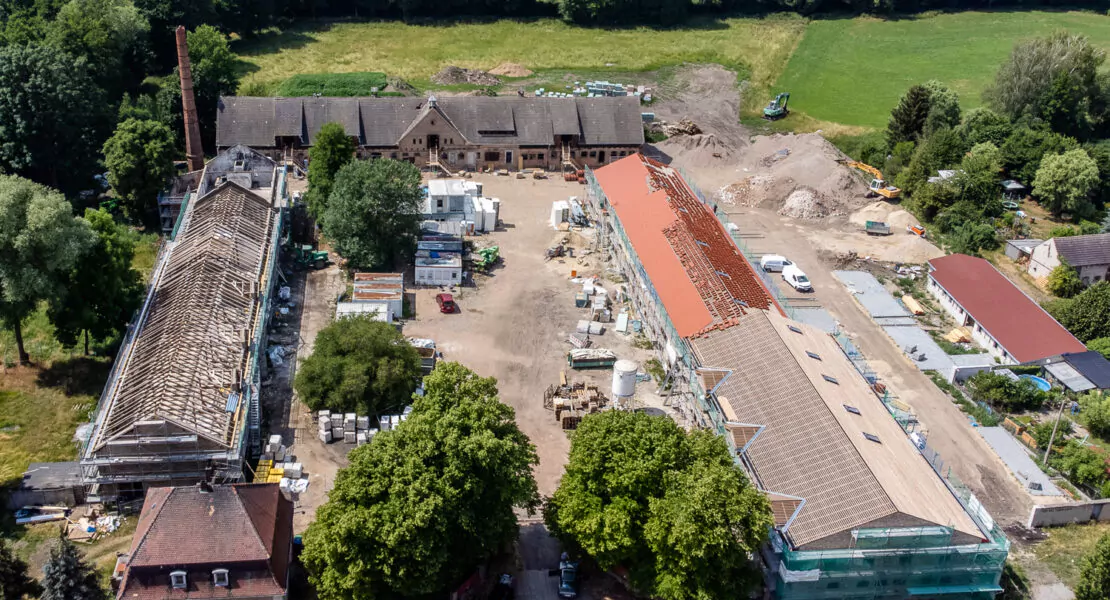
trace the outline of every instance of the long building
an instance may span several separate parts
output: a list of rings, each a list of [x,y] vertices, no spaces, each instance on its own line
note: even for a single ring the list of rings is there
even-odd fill
[[[620,265],[633,306],[665,363],[674,393],[685,396],[702,424],[724,436],[751,480],[769,497],[776,525],[760,557],[771,596],[785,600],[820,599],[950,598],[981,600],[995,597],[1009,545],[999,528],[969,491],[940,476],[926,456],[912,442],[832,335],[789,318],[749,260],[739,251],[714,211],[674,169],[638,154],[588,174],[591,208],[599,220],[599,237]]]
[[[242,462],[249,448],[258,445],[260,413],[258,388],[265,362],[265,335],[281,228],[281,211],[284,201],[284,172],[271,163],[268,172],[251,172],[244,161],[231,155],[231,173],[217,173],[224,162],[213,161],[201,176],[201,188],[182,210],[174,239],[168,241],[156,265],[147,299],[127,334],[100,401],[91,435],[84,446],[80,463],[92,497],[104,500],[140,494],[149,486],[190,485],[199,481],[232,482],[242,477]]]
[[[442,168],[448,171],[495,169],[539,169],[554,170],[600,166],[637,152],[644,142],[644,130],[638,97],[567,98],[458,96],[441,98],[424,97],[313,97],[291,98],[253,97],[222,97],[218,103],[217,149],[246,144],[275,158],[290,157],[303,161],[323,124],[337,122],[356,144],[359,158],[389,158],[408,161],[422,167]]]

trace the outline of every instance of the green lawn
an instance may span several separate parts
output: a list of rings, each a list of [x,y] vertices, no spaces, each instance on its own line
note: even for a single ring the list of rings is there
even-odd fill
[[[696,22],[686,29],[659,30],[647,28],[610,30],[573,27],[552,18],[529,22],[506,20],[484,23],[411,25],[395,22],[368,22],[308,23],[280,32],[272,32],[257,39],[236,42],[233,48],[243,62],[243,89],[275,91],[281,82],[294,75],[309,73],[381,72],[415,82],[425,81],[445,66],[490,69],[504,62],[516,62],[536,71],[561,69],[596,72],[644,71],[685,62],[717,63],[749,73],[757,86],[767,87],[781,72],[806,25],[806,20],[790,14],[760,19],[733,19]]]
[[[1049,537],[1034,547],[1034,553],[1038,559],[1045,563],[1066,585],[1073,589],[1077,585],[1082,558],[1091,551],[1102,536],[1110,533],[1110,524],[1101,523],[1086,525],[1073,525],[1043,529]]]
[[[867,18],[815,20],[810,25],[774,89],[792,93],[790,107],[818,120],[850,125],[884,127],[891,110],[908,86],[931,79],[943,81],[958,92],[964,109],[981,104],[981,94],[1017,40],[1045,35],[1059,29],[1086,34],[1099,46],[1110,49],[1110,17],[1091,13],[1069,12],[1014,11],[1010,12],[966,12],[892,21]]]

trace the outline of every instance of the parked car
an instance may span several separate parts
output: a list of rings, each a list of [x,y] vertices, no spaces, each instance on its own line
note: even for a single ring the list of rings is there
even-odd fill
[[[796,290],[802,292],[812,291],[812,285],[808,278],[802,270],[795,265],[791,264],[785,266],[782,271],[782,276],[784,280]]]
[[[559,576],[558,595],[562,598],[573,598],[577,597],[579,587],[578,562],[570,560],[564,552],[559,565]]]
[[[435,296],[436,303],[439,307],[441,313],[453,313],[457,311],[457,306],[454,301],[452,295],[447,293],[440,293]]]
[[[778,272],[783,271],[784,267],[794,264],[793,263],[781,255],[766,255],[760,258],[760,267],[766,272]]]

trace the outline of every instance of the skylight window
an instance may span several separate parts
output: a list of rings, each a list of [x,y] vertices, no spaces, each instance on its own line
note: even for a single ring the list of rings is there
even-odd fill
[[[879,437],[875,435],[865,432],[863,432],[864,437],[868,440],[877,443],[881,443],[881,441]]]
[[[803,334],[803,331],[799,328],[793,325],[787,325],[787,326],[789,330],[795,333],[802,334]]]
[[[822,376],[825,381],[838,385],[839,383],[837,379],[831,376],[822,374]]]
[[[814,352],[806,350],[806,354],[811,358],[820,361],[821,359],[820,355]]]
[[[859,409],[853,406],[845,404],[843,404],[843,407],[849,412],[856,415],[860,415],[862,414]]]

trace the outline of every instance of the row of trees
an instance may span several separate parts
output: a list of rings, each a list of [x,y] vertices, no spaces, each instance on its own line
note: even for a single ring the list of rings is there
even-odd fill
[[[61,535],[52,549],[48,560],[43,568],[42,584],[28,576],[26,563],[14,554],[9,544],[0,542],[0,598],[7,600],[20,600],[26,597],[40,598],[40,600],[108,600],[108,594],[101,586],[97,572],[84,561],[77,549],[65,536]]]

